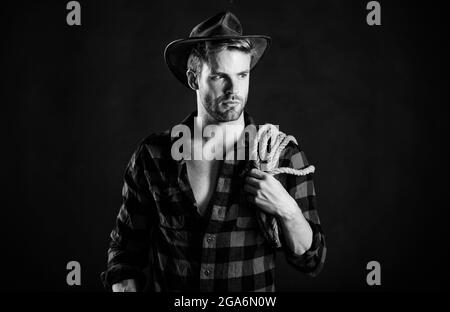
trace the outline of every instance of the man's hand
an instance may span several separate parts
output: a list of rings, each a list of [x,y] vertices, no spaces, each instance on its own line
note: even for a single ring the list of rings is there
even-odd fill
[[[252,169],[246,178],[244,188],[249,194],[248,199],[267,213],[279,216],[283,219],[290,219],[299,212],[298,206],[294,199],[290,195],[283,186],[276,178],[269,174],[257,169]]]
[[[137,292],[136,283],[134,279],[127,279],[113,285],[112,288],[113,292]]]
[[[257,169],[252,169],[246,179],[246,183],[244,188],[249,194],[248,199],[266,212],[280,217],[281,224],[287,245],[295,254],[300,255],[304,253],[311,247],[313,235],[312,229],[303,215],[301,210],[294,198],[290,195],[279,181],[269,174]]]

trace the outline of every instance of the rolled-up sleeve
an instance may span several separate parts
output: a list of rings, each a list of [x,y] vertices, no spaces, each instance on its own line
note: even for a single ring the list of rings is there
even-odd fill
[[[155,216],[155,203],[150,191],[148,180],[146,178],[146,163],[149,159],[146,155],[146,151],[145,146],[141,144],[133,154],[125,170],[124,177],[124,182],[122,190],[122,204],[116,219],[116,223],[110,235],[110,239],[108,253],[107,270],[101,273],[101,279],[105,288],[110,291],[113,284],[128,279],[134,279],[138,282],[138,287],[143,287],[145,280],[144,268],[148,265],[151,234]]]
[[[291,196],[295,199],[303,214],[312,229],[313,235],[312,243],[309,249],[301,255],[296,254],[286,246],[282,233],[280,233],[280,239],[282,243],[287,262],[300,271],[311,276],[315,276],[319,274],[323,267],[326,256],[326,249],[325,238],[320,221],[317,209],[316,194],[313,179],[313,174],[309,174],[304,176],[286,175],[286,188]],[[295,169],[303,169],[309,166],[307,159],[303,151],[297,145],[290,143],[285,150],[284,156],[279,159],[286,165]]]

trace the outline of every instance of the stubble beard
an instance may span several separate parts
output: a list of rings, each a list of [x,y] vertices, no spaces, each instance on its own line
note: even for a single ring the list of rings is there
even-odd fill
[[[237,106],[232,107],[228,107],[220,102],[212,104],[211,101],[203,105],[209,115],[213,118],[218,122],[226,122],[238,120],[244,110],[246,103],[247,99],[242,100]]]

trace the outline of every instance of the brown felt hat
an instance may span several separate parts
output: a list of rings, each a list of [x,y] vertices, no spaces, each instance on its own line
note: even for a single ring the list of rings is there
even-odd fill
[[[208,41],[232,39],[246,39],[251,42],[255,51],[249,69],[253,69],[271,43],[271,37],[262,35],[242,35],[242,28],[241,24],[236,16],[230,12],[222,12],[202,22],[193,28],[188,38],[175,40],[167,45],[164,52],[164,58],[170,70],[176,77],[181,82],[190,89],[186,75],[188,59],[193,47],[199,42]]]

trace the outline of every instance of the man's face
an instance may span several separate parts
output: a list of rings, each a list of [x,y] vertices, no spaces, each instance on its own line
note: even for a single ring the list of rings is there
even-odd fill
[[[201,102],[206,111],[218,122],[223,122],[237,120],[242,113],[246,104],[248,95],[251,55],[237,50],[229,50],[225,49],[209,57],[209,62],[203,62],[202,69],[198,82],[198,90]]]

